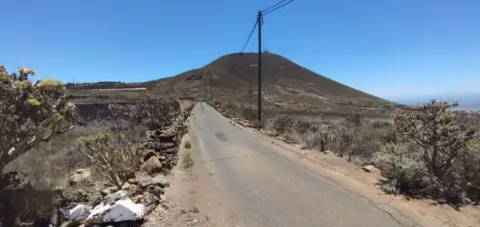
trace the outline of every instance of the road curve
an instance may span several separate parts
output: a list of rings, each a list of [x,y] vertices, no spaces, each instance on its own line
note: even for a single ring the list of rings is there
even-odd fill
[[[219,194],[230,205],[224,209],[230,209],[235,215],[234,221],[237,226],[329,226],[347,227],[358,226],[406,226],[389,213],[379,208],[372,202],[340,186],[303,166],[297,161],[282,154],[281,148],[276,148],[267,142],[233,125],[211,107],[203,103],[199,103],[195,106],[190,124],[191,132],[196,138],[202,162],[213,177]]]

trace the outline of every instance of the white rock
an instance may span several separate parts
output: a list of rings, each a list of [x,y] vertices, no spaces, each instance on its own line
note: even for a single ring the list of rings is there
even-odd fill
[[[144,218],[145,212],[145,208],[143,204],[136,204],[129,199],[121,199],[112,204],[102,203],[91,210],[89,215],[87,218],[87,223],[101,223],[114,222],[131,221],[140,220]]]
[[[78,204],[78,205],[68,211],[68,216],[69,220],[76,221],[84,219],[88,216],[90,207],[86,205],[82,204]]]

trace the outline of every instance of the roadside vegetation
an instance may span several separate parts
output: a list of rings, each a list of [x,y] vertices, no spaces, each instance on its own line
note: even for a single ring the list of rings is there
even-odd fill
[[[191,151],[191,145],[190,141],[186,141],[184,144],[184,146],[182,158],[182,165],[184,169],[189,169],[193,167],[194,163],[193,156],[192,158]]]
[[[138,185],[137,173],[142,172],[141,182],[152,179],[153,174],[166,174],[177,162],[177,152],[179,141],[186,129],[183,123],[187,118],[189,113],[181,111],[179,102],[173,99],[155,99],[147,95],[139,95],[133,104],[85,104],[77,106],[70,102],[64,84],[54,80],[39,80],[34,82],[29,78],[35,74],[33,70],[21,67],[14,73],[8,73],[4,66],[0,66],[0,127],[0,225],[5,226],[57,226],[69,220],[68,211],[73,205],[82,203],[91,208],[97,205],[103,197],[118,190],[125,190],[130,198],[139,198],[133,202],[145,204],[146,213],[158,205],[168,182],[159,181],[146,187]]]
[[[476,113],[469,113],[453,110],[458,104],[436,101],[431,101],[420,108],[408,110],[398,110],[392,114],[392,119],[383,119],[365,118],[355,114],[349,114],[333,119],[326,119],[320,116],[306,116],[287,114],[266,113],[262,127],[264,131],[287,142],[300,144],[304,148],[324,152],[331,152],[359,166],[373,165],[380,169],[382,176],[386,179],[382,182],[382,188],[386,193],[403,194],[416,198],[430,198],[441,202],[459,205],[480,202],[480,115]],[[256,127],[255,123],[248,123],[248,119],[255,118],[251,116],[249,109],[228,103],[224,108],[220,103],[216,103],[216,108],[229,117],[246,120],[246,126]]]
[[[77,140],[79,152],[86,157],[89,163],[94,166],[103,177],[120,190],[126,181],[134,176],[134,172],[139,169],[141,162],[142,152],[138,145],[127,142],[124,134],[113,134],[111,130],[101,130],[90,135],[78,138]]]
[[[66,100],[65,91],[62,85],[59,81],[51,80],[39,80],[34,83],[28,79],[35,74],[34,70],[22,67],[18,67],[18,72],[9,74],[4,67],[0,65],[0,95],[3,99],[0,103],[0,144],[0,172],[3,172],[6,165],[17,158],[21,155],[29,151],[39,143],[48,141],[55,135],[64,133],[71,128],[74,119],[75,105]]]
[[[13,222],[18,215],[34,217],[50,211],[53,207],[50,200],[54,198],[54,191],[50,189],[39,189],[23,183],[17,172],[6,171],[8,165],[15,161],[28,152],[34,151],[34,147],[49,141],[54,137],[64,133],[70,129],[74,122],[75,106],[66,100],[65,90],[59,81],[51,80],[39,80],[34,83],[28,78],[36,74],[33,70],[19,66],[17,73],[9,73],[4,66],[0,65],[0,95],[1,99],[0,106],[0,215],[0,223],[10,226],[22,224]],[[24,166],[23,169],[36,168],[37,162],[36,165]],[[19,184],[24,186],[18,188]]]
[[[385,191],[393,193],[401,193],[417,197],[428,197],[455,204],[470,202],[478,203],[480,194],[480,157],[478,130],[474,125],[466,122],[461,122],[460,116],[451,110],[456,104],[432,101],[417,111],[402,111],[394,114],[395,128],[395,140],[383,146],[381,150],[375,154],[374,162],[386,178],[383,187]]]
[[[193,167],[194,163],[193,158],[192,158],[190,150],[185,150],[183,154],[182,164],[184,169],[189,169]]]

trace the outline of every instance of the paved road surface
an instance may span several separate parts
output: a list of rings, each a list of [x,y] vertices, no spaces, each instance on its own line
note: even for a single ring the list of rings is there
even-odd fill
[[[280,152],[274,150],[275,146],[233,125],[207,104],[197,104],[193,111],[194,116],[191,122],[192,132],[197,139],[201,157],[203,163],[214,178],[219,195],[223,196],[228,203],[231,210],[235,215],[235,220],[239,226],[341,226],[349,227],[356,226],[403,226],[397,219],[368,200],[303,167],[299,162],[287,157]]]

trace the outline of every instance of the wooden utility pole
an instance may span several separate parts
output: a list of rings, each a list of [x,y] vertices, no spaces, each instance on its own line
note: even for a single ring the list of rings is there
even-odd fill
[[[249,119],[251,123],[253,121],[252,110],[252,80],[250,77],[249,82]]]
[[[213,106],[213,74],[210,74],[210,97],[211,103]]]
[[[261,120],[262,122],[261,113],[261,77],[262,69],[261,59],[262,45],[262,24],[263,18],[262,11],[258,11],[257,19],[258,29],[258,123],[257,125],[259,130],[261,127]]]
[[[204,102],[207,102],[207,89],[206,76],[204,72],[204,70],[202,70],[202,79],[205,81],[204,86],[204,90],[203,88],[204,92]]]

